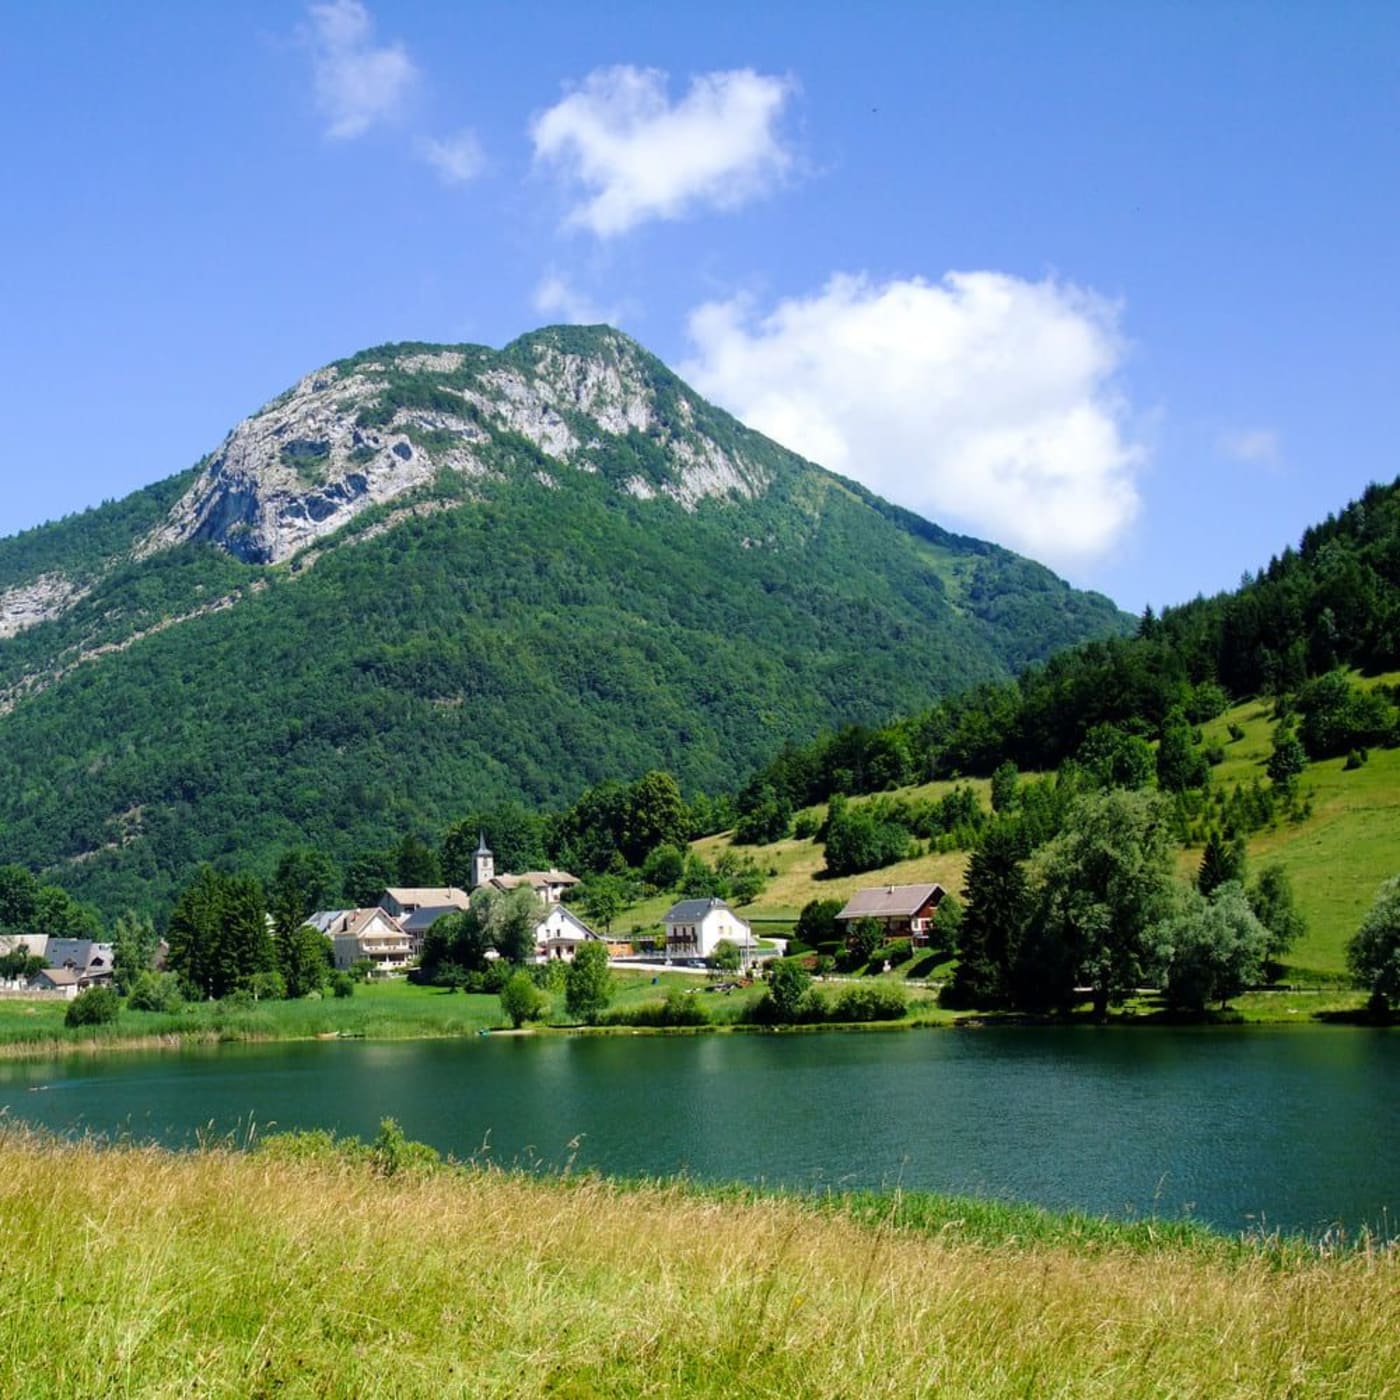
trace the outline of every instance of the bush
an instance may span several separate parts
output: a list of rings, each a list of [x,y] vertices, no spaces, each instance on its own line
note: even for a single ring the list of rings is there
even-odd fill
[[[72,1027],[107,1024],[116,1022],[120,1013],[120,999],[114,987],[106,986],[93,986],[83,991],[69,1004],[65,1016],[65,1026]]]
[[[255,973],[248,979],[247,989],[255,1001],[268,1000],[286,1000],[287,992],[286,982],[281,973],[274,971]]]
[[[1351,771],[1358,769],[1368,762],[1369,754],[1365,748],[1352,748],[1348,753],[1344,765],[1344,770]]]
[[[466,991],[478,991],[489,994],[498,994],[502,991],[512,975],[513,966],[507,959],[498,958],[490,961],[483,972],[473,977],[469,974],[463,985]]]
[[[397,1121],[392,1118],[381,1119],[379,1132],[370,1149],[370,1157],[377,1172],[384,1176],[393,1176],[405,1171],[434,1171],[442,1165],[441,1156],[435,1149],[424,1143],[407,1139]]]
[[[330,986],[334,997],[338,999],[348,998],[354,996],[355,982],[351,975],[345,971],[339,970],[332,974],[330,981]]]
[[[537,986],[529,973],[522,970],[512,974],[500,992],[499,997],[503,1013],[510,1019],[512,1026],[518,1029],[527,1021],[536,1021],[544,1018],[549,1004],[549,999]]]
[[[846,988],[839,993],[829,1014],[831,1020],[842,1022],[868,1022],[898,1020],[906,1014],[908,1007],[907,998],[902,988],[888,983],[868,982]]]
[[[168,1014],[177,1012],[184,1002],[178,977],[173,974],[147,971],[139,974],[133,983],[126,1003],[131,1010]]]
[[[600,1024],[660,1028],[697,1027],[711,1024],[711,1019],[706,1006],[699,994],[690,994],[679,988],[671,988],[664,1002],[652,1002],[629,1008],[623,1008],[607,1013],[600,1018]]]

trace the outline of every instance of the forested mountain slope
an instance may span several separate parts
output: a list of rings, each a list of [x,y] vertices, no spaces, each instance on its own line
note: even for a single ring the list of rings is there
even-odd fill
[[[1355,692],[1338,672],[1349,667],[1374,674],[1400,669],[1400,484],[1372,485],[1361,498],[1306,533],[1233,591],[1143,616],[1133,635],[1110,637],[1067,649],[1009,681],[976,686],[880,727],[850,727],[786,749],[751,777],[739,806],[746,812],[773,792],[794,806],[822,800],[833,792],[871,792],[932,777],[991,774],[1003,762],[1045,772],[1074,757],[1092,768],[1110,759],[1115,746],[1132,739],[1153,741],[1219,715],[1230,701],[1259,695],[1283,697],[1277,717],[1290,733],[1295,725],[1310,760],[1345,755],[1349,747],[1398,741],[1383,692],[1369,697]]]
[[[404,830],[434,833],[463,810],[506,798],[557,806],[594,782],[667,767],[692,791],[729,789],[782,744],[844,722],[870,723],[1019,668],[1087,637],[1122,633],[1128,621],[1104,597],[1075,591],[1041,567],[994,546],[948,533],[789,453],[706,403],[635,343],[609,328],[550,328],[505,348],[385,346],[320,370],[234,430],[194,471],[116,503],[0,543],[0,859],[43,870],[108,908],[159,903],[203,858],[265,868],[283,846],[309,841],[342,856]]]

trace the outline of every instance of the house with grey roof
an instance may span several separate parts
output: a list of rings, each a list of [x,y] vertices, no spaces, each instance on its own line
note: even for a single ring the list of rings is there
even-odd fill
[[[852,924],[859,920],[874,919],[883,925],[885,940],[908,937],[915,947],[929,944],[937,908],[946,894],[945,888],[935,882],[915,885],[887,885],[858,891],[836,915],[836,920],[845,926],[848,933]]]
[[[720,941],[727,940],[735,944],[748,959],[755,944],[750,925],[742,919],[721,899],[712,897],[678,901],[664,915],[666,934],[666,950],[669,957],[710,959]]]

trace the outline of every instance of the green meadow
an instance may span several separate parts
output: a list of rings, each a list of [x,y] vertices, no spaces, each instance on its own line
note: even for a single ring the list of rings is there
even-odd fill
[[[510,1397],[1002,1397],[1382,1397],[1400,1387],[1400,1252],[1371,1241],[1227,1239],[1186,1224],[1115,1224],[1011,1206],[916,1196],[798,1198],[669,1182],[633,1183],[443,1166],[389,1129],[374,1147],[338,1143],[321,1133],[271,1141],[251,1153],[215,1148],[179,1155],[142,1147],[62,1143],[10,1127],[0,1132],[0,1278],[0,1393],[22,1400],[77,1396]]]

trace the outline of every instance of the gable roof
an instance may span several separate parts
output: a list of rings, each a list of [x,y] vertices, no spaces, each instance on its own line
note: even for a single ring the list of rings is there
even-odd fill
[[[0,956],[4,956],[23,948],[32,956],[45,957],[49,936],[44,934],[34,934],[18,933],[12,934],[0,935]]]
[[[443,917],[463,912],[458,906],[449,904],[422,906],[399,918],[398,922],[405,932],[414,933],[425,931]]]
[[[31,980],[36,983],[45,981],[51,986],[57,988],[79,985],[82,980],[82,973],[77,969],[65,967],[49,967],[42,970]]]
[[[571,887],[581,883],[577,877],[568,872],[552,868],[545,871],[529,871],[518,874],[496,874],[489,883],[503,891],[509,891],[526,885],[539,893],[551,886],[556,885]]]
[[[469,905],[469,896],[463,891],[455,887],[426,887],[422,888],[390,887],[383,892],[404,906],[452,906],[464,911]]]
[[[561,903],[548,906],[548,912],[541,917],[536,925],[536,942],[552,937],[575,937],[587,940],[597,940],[601,937],[575,914]],[[547,931],[552,923],[570,926],[569,928],[553,933]]]
[[[913,885],[890,885],[857,891],[835,917],[839,920],[847,921],[865,917],[884,918],[912,916],[932,901],[935,905],[947,891],[937,882]]]
[[[727,912],[733,912],[724,900],[714,897],[685,900],[675,903],[667,912],[664,917],[665,922],[682,922],[702,920],[707,914],[714,910],[723,910]]]
[[[71,965],[81,971],[111,969],[114,959],[113,945],[88,938],[49,937],[43,956],[50,965],[56,967]]]

